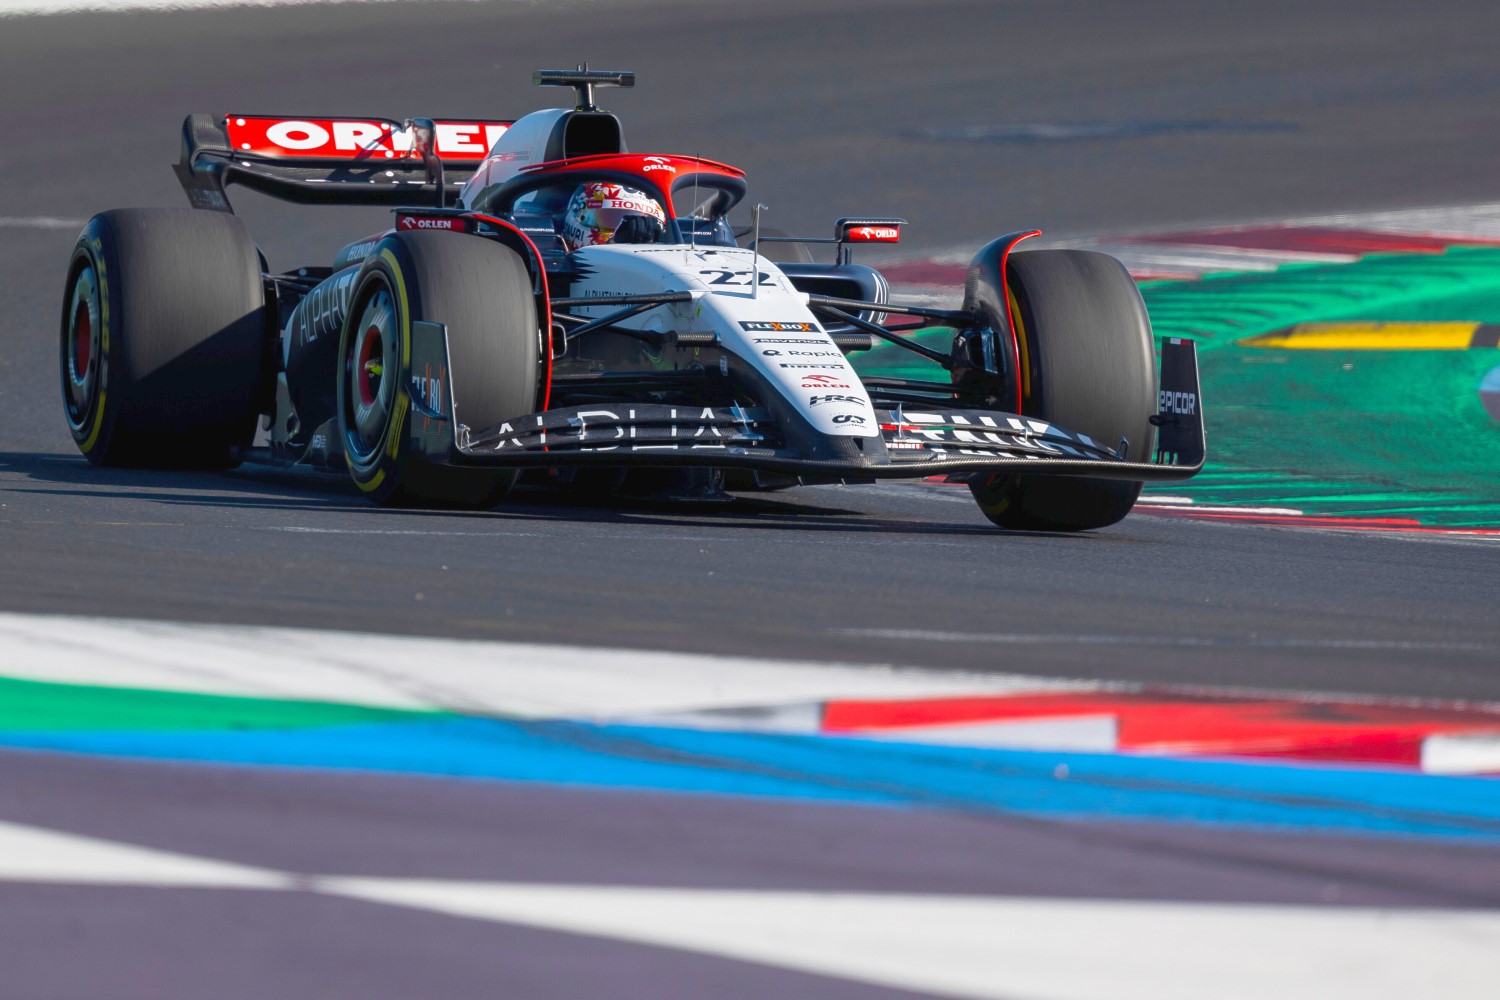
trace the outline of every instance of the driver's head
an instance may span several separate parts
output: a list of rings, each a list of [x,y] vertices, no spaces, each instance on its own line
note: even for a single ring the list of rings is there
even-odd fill
[[[571,250],[611,242],[655,242],[665,227],[666,214],[659,203],[641,190],[610,182],[590,182],[579,186],[571,198],[563,220],[563,237]]]

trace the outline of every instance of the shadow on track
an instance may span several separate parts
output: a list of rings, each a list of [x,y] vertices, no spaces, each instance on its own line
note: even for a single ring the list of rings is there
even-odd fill
[[[0,492],[42,496],[110,498],[175,506],[287,512],[342,512],[380,518],[421,519],[438,536],[454,520],[500,524],[539,522],[669,528],[734,529],[990,538],[1037,537],[1104,540],[1098,533],[1060,534],[1009,532],[987,525],[903,519],[841,506],[740,495],[721,500],[667,499],[524,485],[499,507],[489,511],[424,510],[374,507],[362,499],[343,474],[304,467],[274,467],[250,463],[229,471],[154,470],[97,467],[78,456],[53,453],[0,452],[0,475],[11,479]],[[20,486],[17,479],[48,486]]]

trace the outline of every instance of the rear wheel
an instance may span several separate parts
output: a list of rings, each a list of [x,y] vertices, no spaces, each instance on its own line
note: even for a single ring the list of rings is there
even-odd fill
[[[1007,304],[1022,356],[1023,394],[1020,412],[1089,436],[1110,448],[1126,443],[1125,457],[1132,462],[1149,462],[1154,446],[1155,378],[1154,348],[1149,318],[1135,282],[1119,262],[1106,254],[1075,250],[1042,250],[1012,254],[1009,259],[1011,301]],[[978,506],[993,523],[1010,529],[1068,531],[1101,528],[1120,521],[1132,508],[1144,484],[1134,481],[1025,474],[997,474],[969,486]]]
[[[191,210],[129,209],[103,212],[89,221],[75,246],[64,291],[60,368],[66,420],[79,450],[94,464],[160,467],[227,467],[238,463],[241,449],[250,443],[264,379],[268,330],[259,254],[240,220],[227,214]]]
[[[517,481],[515,470],[455,467],[428,458],[413,440],[415,417],[411,408],[411,323],[419,321],[442,323],[446,329],[456,420],[478,431],[536,410],[539,385],[540,334],[531,279],[521,256],[502,244],[453,234],[415,232],[389,236],[368,259],[359,276],[341,336],[337,394],[339,430],[347,465],[354,482],[371,500],[382,505],[487,509],[500,501]]]

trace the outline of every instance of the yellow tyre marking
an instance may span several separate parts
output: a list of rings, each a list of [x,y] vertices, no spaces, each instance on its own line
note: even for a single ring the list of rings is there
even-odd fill
[[[396,376],[403,381],[410,362],[410,325],[409,304],[405,287],[404,276],[397,258],[390,249],[381,250],[380,256],[390,271],[397,302],[397,317],[399,334],[402,346],[400,371]],[[409,403],[408,397],[398,384],[394,397],[391,416],[387,428],[387,441],[384,451],[389,460],[395,461],[401,448],[406,413]],[[386,478],[386,470],[378,466],[373,475],[366,479],[355,478],[356,483],[364,492],[371,492],[379,488]]]
[[[386,453],[388,457],[394,461],[400,448],[405,415],[409,404],[407,395],[398,387],[395,394],[395,401],[393,405],[393,412],[388,427]]]
[[[79,449],[85,454],[89,454],[95,446],[102,429],[106,401],[107,387],[104,377],[108,367],[109,335],[109,306],[108,287],[104,262],[102,256],[93,259],[93,263],[99,298],[100,328],[100,344],[99,371],[96,377],[99,387],[95,417],[89,433]],[[102,243],[96,238],[92,242],[95,248],[102,253]]]
[[[1006,291],[1008,307],[1019,353],[1022,379],[1022,396],[1029,398],[1032,394],[1028,346],[1025,327],[1013,289],[1007,286]],[[1018,406],[1022,401],[1018,401]]]
[[[390,249],[386,248],[381,251],[381,257],[392,271],[397,279],[395,283],[398,300],[398,321],[402,342],[402,368],[403,376],[410,362],[410,339],[409,330],[410,322],[408,302],[405,287],[404,278],[397,259]]]

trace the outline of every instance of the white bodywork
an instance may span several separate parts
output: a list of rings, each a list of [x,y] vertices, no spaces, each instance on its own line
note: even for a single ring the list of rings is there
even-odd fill
[[[578,250],[574,255],[580,275],[569,294],[574,297],[689,291],[694,301],[660,306],[620,323],[625,327],[659,331],[714,332],[727,350],[747,361],[804,415],[813,428],[831,436],[879,437],[875,413],[854,370],[807,307],[807,295],[798,291],[774,263],[745,249],[716,246],[606,245]],[[460,192],[460,205],[470,208],[484,191],[515,176],[521,169],[544,159],[546,143],[566,109],[539,110],[518,120],[494,144],[487,159]],[[598,317],[620,308],[574,309],[578,315]],[[793,326],[793,330],[755,329],[755,324]],[[752,290],[752,263],[759,274],[759,287]]]
[[[554,108],[531,113],[518,120],[505,131],[492,146],[487,157],[461,189],[458,201],[459,207],[472,208],[482,190],[512,178],[523,168],[544,160],[547,140],[560,118],[569,113],[566,109]]]
[[[620,324],[631,328],[657,331],[714,332],[725,348],[755,368],[821,433],[849,437],[879,437],[875,413],[857,374],[808,308],[806,293],[799,292],[773,262],[746,249],[713,246],[607,245],[580,250],[573,254],[580,273],[569,294],[573,297],[624,295],[682,291],[693,293],[693,301],[661,305]],[[573,309],[580,315],[599,317],[621,308],[617,306]],[[753,264],[761,284],[751,290]]]

